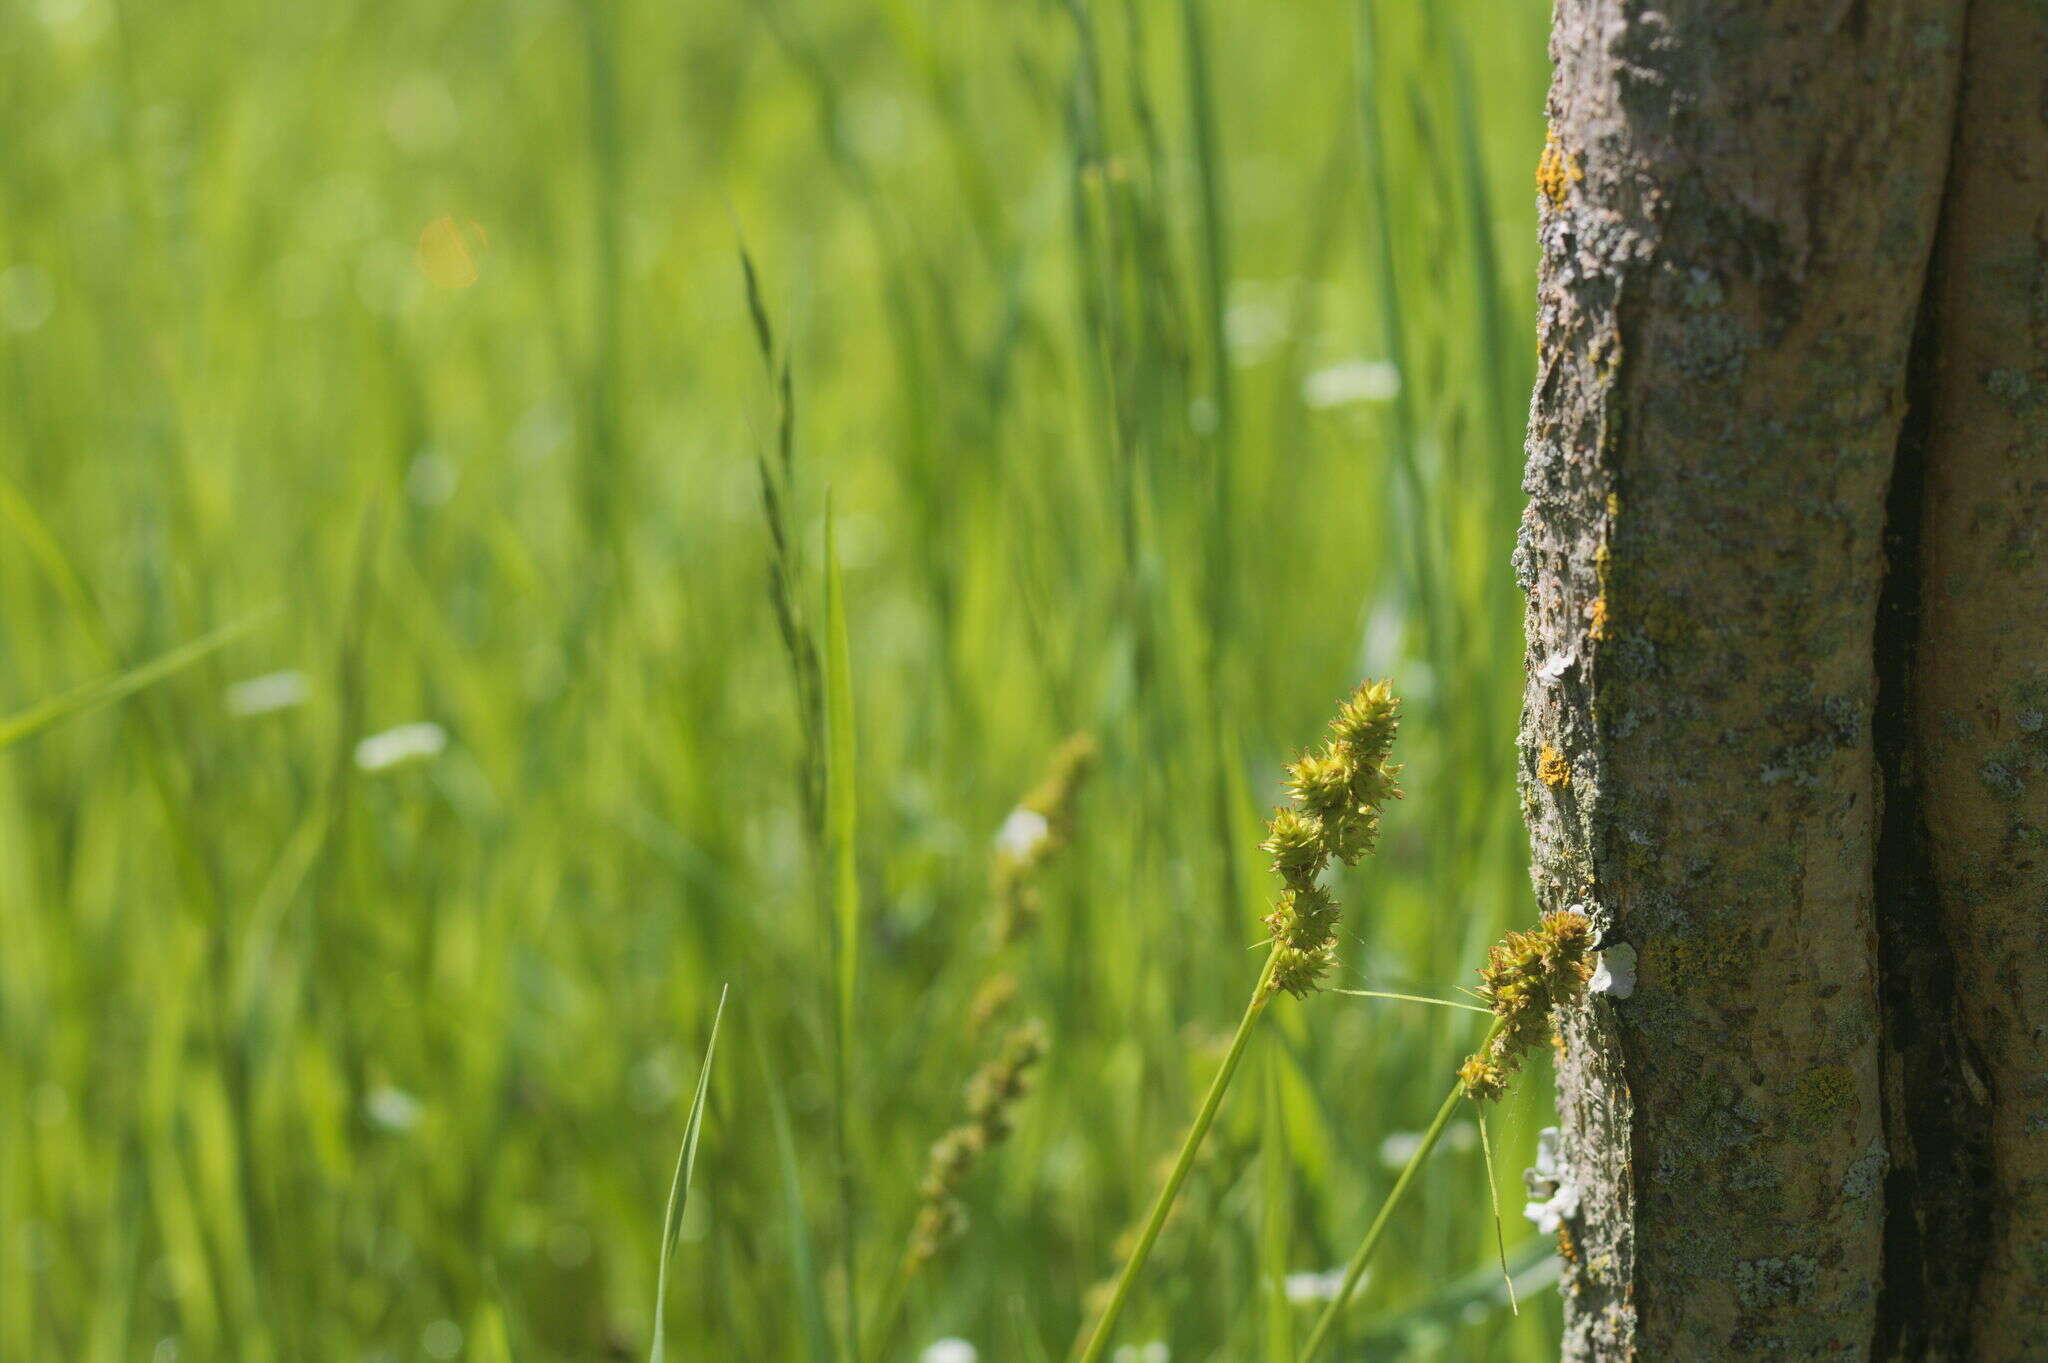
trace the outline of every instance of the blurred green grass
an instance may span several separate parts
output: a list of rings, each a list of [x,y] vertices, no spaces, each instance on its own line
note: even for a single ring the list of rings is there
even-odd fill
[[[26,0],[0,9],[0,471],[19,493],[0,522],[0,714],[12,714],[278,603],[268,622],[187,671],[0,754],[0,1358],[30,1360],[601,1358],[646,1350],[666,1191],[720,984],[733,990],[668,1295],[676,1357],[808,1358],[843,1329],[846,1265],[870,1298],[901,1252],[927,1144],[951,1123],[980,1049],[965,1020],[988,970],[990,839],[1066,734],[1093,731],[1103,755],[1015,973],[1054,1044],[1016,1133],[972,1183],[969,1236],[918,1285],[905,1338],[967,1337],[991,1360],[1060,1356],[1184,1124],[1252,978],[1268,880],[1252,848],[1284,760],[1361,674],[1391,674],[1408,699],[1406,788],[1381,853],[1346,888],[1345,984],[1441,993],[1467,981],[1489,937],[1532,914],[1515,801],[1520,602],[1509,570],[1529,344],[1546,5],[1378,3],[1368,43],[1352,3],[857,4],[842,0],[269,6],[243,1]],[[1461,1015],[1334,996],[1278,1006],[1126,1320],[1181,1360],[1279,1357],[1306,1318],[1272,1279],[1341,1264],[1391,1177],[1381,1143],[1426,1121],[1471,1030]],[[743,234],[793,376],[795,595],[822,620],[824,505],[833,503],[858,733],[860,922],[843,1110],[850,1197],[834,1156],[835,953],[801,795],[810,758],[769,598],[756,462],[778,430],[738,274]],[[1437,1161],[1354,1315],[1376,1358],[1550,1358],[1555,1301],[1509,1316],[1481,1277],[1493,1245],[1477,1152]],[[1494,1140],[1510,1186],[1550,1102],[1535,1084],[1504,1112]]]

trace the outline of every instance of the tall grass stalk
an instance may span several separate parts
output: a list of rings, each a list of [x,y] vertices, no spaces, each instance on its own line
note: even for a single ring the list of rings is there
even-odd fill
[[[1111,1295],[1077,1363],[1099,1363],[1112,1339],[1115,1326],[1185,1180],[1259,1020],[1275,992],[1275,975],[1281,964],[1284,948],[1277,944],[1269,954],[1249,1002],[1170,1171],[1142,1227],[1137,1241],[1117,1279]]]
[[[1328,1336],[1363,1275],[1393,1215],[1440,1138],[1461,1098],[1481,1102],[1501,1099],[1527,1054],[1551,1037],[1556,1014],[1580,1001],[1593,970],[1593,930],[1589,919],[1576,908],[1545,913],[1535,929],[1509,932],[1490,950],[1478,993],[1495,1019],[1474,1053],[1465,1061],[1429,1128],[1403,1169],[1346,1268],[1342,1283],[1314,1326],[1297,1363],[1309,1363]],[[1512,1309],[1515,1291],[1501,1244],[1501,1266]],[[1485,1149],[1489,1190],[1493,1191],[1490,1142]],[[1498,1234],[1498,1193],[1494,1197],[1495,1226]]]
[[[1291,803],[1275,810],[1262,844],[1285,887],[1265,920],[1274,943],[1228,1049],[1083,1353],[1080,1363],[1095,1363],[1106,1349],[1117,1320],[1202,1144],[1258,1021],[1274,994],[1283,990],[1300,998],[1318,989],[1334,963],[1339,907],[1319,881],[1333,865],[1353,866],[1376,848],[1383,805],[1402,794],[1394,783],[1401,769],[1388,760],[1399,725],[1399,703],[1387,682],[1365,682],[1341,703],[1324,745],[1306,751],[1286,769]]]
[[[1326,1304],[1298,1355],[1297,1363],[1310,1363],[1328,1338],[1342,1312],[1356,1290],[1395,1211],[1399,1208],[1416,1176],[1438,1144],[1461,1100],[1466,1096],[1463,1080],[1453,1084],[1422,1138],[1401,1171],[1362,1240],[1350,1258],[1338,1290]],[[1491,1045],[1506,1024],[1497,1019],[1482,1042],[1481,1050]]]

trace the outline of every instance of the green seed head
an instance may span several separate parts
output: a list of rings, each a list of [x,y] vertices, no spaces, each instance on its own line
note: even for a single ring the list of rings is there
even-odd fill
[[[1391,750],[1399,720],[1399,704],[1388,681],[1362,683],[1342,704],[1331,726],[1337,743],[1361,766],[1378,766]]]
[[[1374,851],[1384,802],[1401,794],[1393,783],[1400,769],[1386,762],[1398,724],[1398,702],[1387,682],[1367,682],[1343,702],[1331,727],[1333,736],[1321,749],[1304,754],[1287,767],[1287,785],[1294,807],[1276,810],[1262,846],[1286,886],[1266,921],[1276,951],[1271,986],[1301,996],[1316,989],[1335,963],[1338,904],[1316,879],[1332,859],[1349,866]]]
[[[1268,836],[1259,846],[1273,857],[1272,869],[1291,885],[1311,883],[1326,863],[1329,854],[1322,821],[1293,808],[1276,809],[1268,828]]]
[[[1289,793],[1304,812],[1319,819],[1342,820],[1351,804],[1351,785],[1356,772],[1353,760],[1345,749],[1333,744],[1317,752],[1305,753],[1287,769]]]
[[[1490,950],[1487,965],[1481,969],[1481,995],[1502,1023],[1485,1052],[1470,1058],[1459,1072],[1469,1095],[1475,1098],[1499,1098],[1528,1052],[1552,1036],[1553,1014],[1579,1000],[1593,970],[1594,936],[1591,921],[1577,908],[1545,913],[1535,930],[1510,932]]]

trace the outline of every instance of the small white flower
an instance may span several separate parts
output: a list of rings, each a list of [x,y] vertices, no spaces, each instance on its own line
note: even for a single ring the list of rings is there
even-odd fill
[[[1302,385],[1303,400],[1310,408],[1327,409],[1359,403],[1389,401],[1399,392],[1400,372],[1392,363],[1381,360],[1351,359],[1316,370],[1307,376]]]
[[[1379,1154],[1383,1165],[1390,1170],[1404,1169],[1420,1146],[1423,1136],[1422,1132],[1394,1132],[1383,1138],[1379,1148]]]
[[[1523,1215],[1545,1234],[1555,1234],[1564,1222],[1577,1216],[1580,1206],[1580,1192],[1573,1184],[1560,1184],[1557,1192],[1543,1202],[1527,1204]]]
[[[1560,1162],[1559,1155],[1561,1135],[1559,1127],[1549,1126],[1539,1130],[1537,1152],[1534,1166],[1525,1172],[1525,1182],[1530,1186],[1530,1197],[1548,1196],[1547,1192],[1540,1193],[1535,1190],[1537,1182],[1554,1183],[1559,1176]]]
[[[235,683],[228,687],[224,699],[226,709],[233,715],[243,717],[257,716],[298,706],[306,700],[309,689],[307,677],[302,671],[288,669],[265,674]]]
[[[1335,1299],[1341,1289],[1344,1275],[1342,1270],[1331,1270],[1326,1272],[1311,1271],[1288,1274],[1283,1281],[1283,1289],[1286,1300],[1293,1304],[1309,1304],[1327,1302]]]
[[[977,1363],[978,1353],[974,1345],[964,1339],[950,1337],[937,1340],[926,1346],[919,1356],[920,1363]]]
[[[997,848],[1013,860],[1022,861],[1028,860],[1050,835],[1050,825],[1045,816],[1031,809],[1020,807],[1013,810],[1003,823],[996,837]]]
[[[1625,943],[1616,943],[1600,953],[1596,970],[1588,986],[1590,992],[1608,994],[1617,999],[1627,999],[1633,994],[1637,980],[1637,954],[1634,948]]]
[[[1264,357],[1287,338],[1288,320],[1286,313],[1272,302],[1255,298],[1245,298],[1231,302],[1225,314],[1225,334],[1228,347],[1238,364],[1252,363]]]
[[[382,1086],[372,1091],[365,1100],[366,1113],[375,1125],[390,1131],[403,1132],[413,1129],[419,1122],[422,1109],[418,1099],[403,1090],[390,1086]]]
[[[444,727],[429,720],[406,724],[366,737],[355,746],[354,757],[357,767],[366,773],[381,771],[411,760],[434,757],[443,751],[448,740]]]

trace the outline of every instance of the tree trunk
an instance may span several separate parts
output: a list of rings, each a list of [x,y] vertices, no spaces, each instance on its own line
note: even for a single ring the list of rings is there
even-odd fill
[[[1990,1177],[1974,1181],[1987,1226],[1967,1322],[1968,1358],[1999,1360],[2048,1357],[2048,7],[2035,0],[1969,0],[1962,95],[1930,293],[1932,365],[1915,669],[1915,727],[1941,932],[1953,957],[1965,1097],[1983,1111]]]
[[[1523,795],[1543,905],[1580,904],[1640,962],[1634,993],[1600,997],[1566,1022],[1561,1077],[1564,1170],[1581,1201],[1565,1228],[1566,1359],[2048,1357],[2048,529],[2048,7],[2030,0],[1558,0],[1544,197],[1540,369],[1532,409],[1519,573],[1528,596]]]

